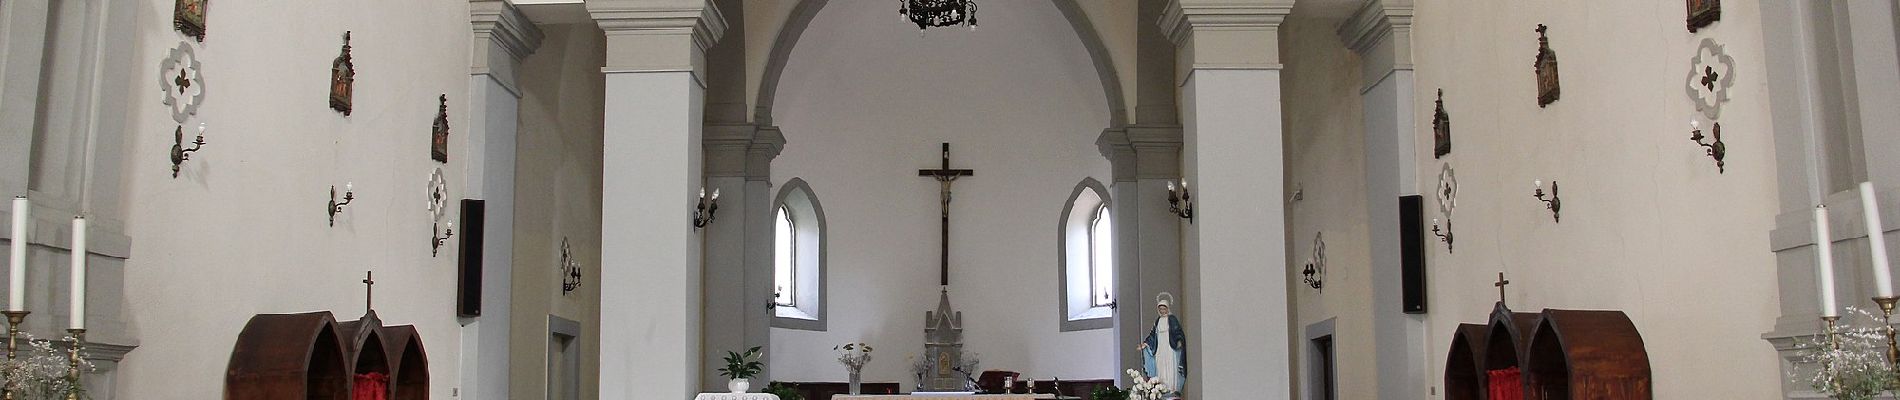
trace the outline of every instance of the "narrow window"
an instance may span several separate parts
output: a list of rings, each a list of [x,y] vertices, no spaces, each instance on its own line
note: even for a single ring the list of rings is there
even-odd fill
[[[796,270],[795,265],[797,245],[797,232],[795,224],[788,209],[781,205],[777,211],[775,238],[776,245],[774,265],[774,304],[783,307],[796,307]]]
[[[1095,210],[1089,231],[1091,254],[1090,264],[1091,306],[1108,306],[1113,303],[1113,284],[1114,280],[1113,235],[1111,216],[1106,203]]]

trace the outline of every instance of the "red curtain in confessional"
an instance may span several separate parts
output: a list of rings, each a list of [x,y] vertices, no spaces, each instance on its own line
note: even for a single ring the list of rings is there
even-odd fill
[[[373,373],[361,374],[356,375],[352,400],[387,400],[389,379],[388,375],[372,372]]]
[[[1488,379],[1488,400],[1523,400],[1523,384],[1521,372],[1516,366],[1504,369],[1487,371]]]

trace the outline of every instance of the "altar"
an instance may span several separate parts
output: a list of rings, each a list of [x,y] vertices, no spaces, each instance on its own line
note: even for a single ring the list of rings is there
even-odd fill
[[[1053,394],[988,394],[984,395],[970,394],[911,394],[907,395],[835,395],[832,400],[969,400],[973,399],[982,400],[1049,400],[1074,399],[1074,397],[1059,397]]]

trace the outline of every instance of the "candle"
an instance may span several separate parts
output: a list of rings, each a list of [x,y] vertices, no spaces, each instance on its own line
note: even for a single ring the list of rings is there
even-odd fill
[[[19,196],[14,198],[10,241],[11,245],[9,274],[9,294],[8,311],[23,311],[25,306],[26,253],[28,244],[27,237],[27,225],[29,220],[30,202],[25,196]]]
[[[1892,285],[1892,275],[1887,255],[1887,251],[1875,196],[1871,182],[1863,182],[1860,186],[1860,190],[1872,259],[1874,278],[1878,297],[1890,297],[1894,296]]]
[[[86,329],[86,217],[73,217],[73,234],[72,291],[72,309],[67,311],[72,315],[72,329]]]
[[[1820,298],[1821,316],[1826,317],[1839,317],[1835,294],[1835,275],[1832,257],[1830,229],[1828,223],[1829,219],[1827,209],[1824,205],[1815,207],[1814,218],[1817,265],[1816,270],[1819,294]]]

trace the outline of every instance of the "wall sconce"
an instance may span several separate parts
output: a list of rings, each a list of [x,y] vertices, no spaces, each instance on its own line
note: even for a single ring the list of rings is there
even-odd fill
[[[1184,178],[1180,180],[1178,190],[1174,182],[1168,182],[1168,200],[1171,213],[1187,220],[1192,224],[1194,216],[1193,204],[1186,180]]]
[[[695,230],[703,228],[711,223],[715,218],[717,206],[717,200],[720,194],[719,189],[715,188],[709,198],[704,188],[701,188],[699,194],[699,200],[694,213],[693,225]]]
[[[205,143],[203,132],[207,129],[203,123],[199,128],[199,133],[194,142],[194,147],[188,149],[183,147],[182,132],[182,125],[175,130],[174,144],[171,149],[172,176],[175,180],[179,175],[182,162],[189,160],[190,154],[200,150]]]
[[[1547,198],[1541,180],[1537,180],[1533,182],[1535,188],[1534,197],[1546,204],[1546,208],[1552,212],[1553,220],[1560,223],[1561,202],[1558,192],[1558,185],[1556,181],[1552,182],[1549,193]]]
[[[1448,253],[1455,253],[1454,246],[1454,240],[1450,220],[1446,220],[1442,230],[1439,224],[1439,220],[1435,218],[1432,221],[1432,233],[1442,242],[1446,244]]]
[[[1296,202],[1302,201],[1304,196],[1303,184],[1296,183],[1293,191],[1288,200],[1289,204]]]
[[[1713,142],[1705,142],[1706,137],[1700,127],[1698,121],[1691,120],[1692,134],[1690,140],[1705,148],[1705,154],[1714,159],[1718,168],[1718,173],[1725,173],[1725,162],[1726,148],[1721,135],[1721,125],[1714,122],[1712,130]]]
[[[1325,272],[1326,268],[1325,249],[1325,244],[1323,240],[1323,233],[1316,233],[1313,248],[1313,253],[1309,258],[1302,273],[1305,284],[1314,289],[1323,291]]]
[[[562,246],[562,257],[561,272],[563,279],[562,285],[563,295],[565,296],[580,287],[582,282],[582,269],[578,264],[573,257],[568,243],[568,239],[564,236]]]
[[[341,202],[338,202],[337,194],[334,186],[330,187],[330,199],[326,211],[329,216],[329,226],[334,227],[336,215],[342,212],[355,198],[353,190],[353,182],[346,183],[346,190]]]
[[[438,237],[435,232],[434,225],[432,225],[432,257],[439,255],[439,250],[449,238],[454,237],[453,222],[447,222],[446,227],[445,234]]]

